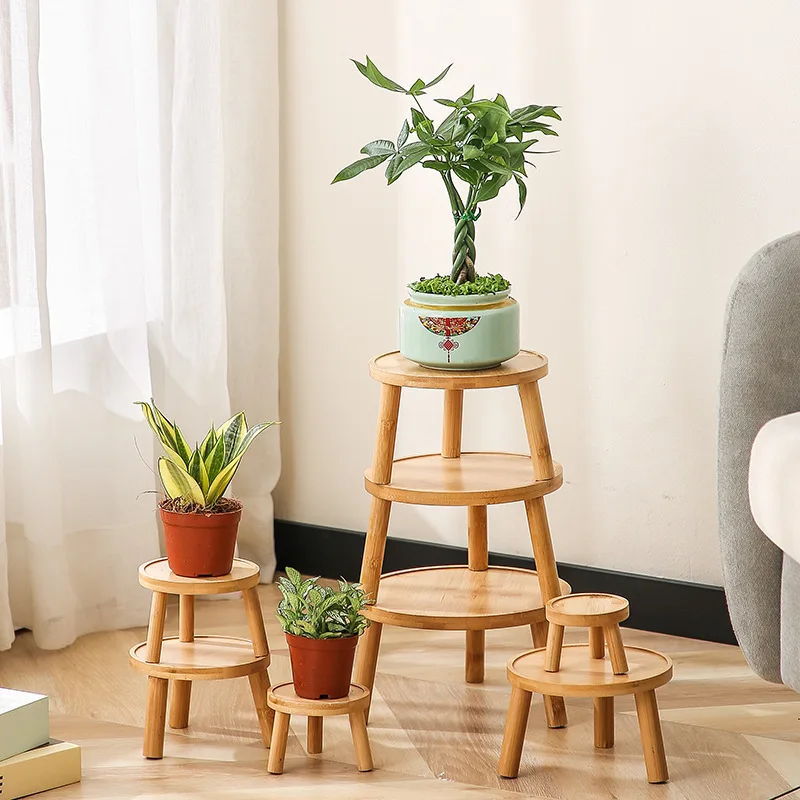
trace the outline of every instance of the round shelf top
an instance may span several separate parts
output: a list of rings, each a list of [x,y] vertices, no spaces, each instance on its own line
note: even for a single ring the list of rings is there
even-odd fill
[[[296,694],[293,683],[289,682],[273,686],[268,690],[267,703],[270,708],[283,713],[318,717],[348,714],[367,707],[369,701],[370,691],[362,685],[353,683],[347,696],[340,698],[315,700],[301,697]]]
[[[397,351],[384,354],[371,360],[370,365],[370,374],[373,379],[385,384],[417,388],[444,389],[470,389],[491,388],[518,385],[536,381],[548,374],[548,360],[544,355],[531,351],[522,350],[518,355],[496,367],[481,370],[467,371],[428,368],[406,359]]]
[[[471,570],[465,566],[441,566],[412,569],[385,574],[381,577],[376,604],[365,608],[364,615],[377,622],[401,627],[442,630],[482,630],[520,626],[545,620],[538,576],[535,571],[509,567],[490,567],[485,570]],[[559,590],[567,594],[571,588],[562,579]]]
[[[628,618],[629,614],[629,604],[627,599],[617,595],[601,593],[578,593],[567,596],[554,598],[547,603],[546,614],[548,621],[566,627],[589,627],[616,624]]]
[[[592,658],[589,644],[574,644],[563,646],[560,671],[552,673],[545,670],[546,648],[541,648],[521,654],[508,662],[507,675],[510,683],[526,690],[547,695],[575,697],[608,697],[638,693],[655,689],[665,684],[672,678],[673,666],[670,658],[655,651],[638,647],[624,646],[629,668],[628,674],[614,675],[610,660]]]
[[[265,670],[270,662],[269,656],[258,657],[254,655],[252,642],[245,639],[222,636],[196,636],[193,642],[181,642],[176,636],[163,639],[160,661],[156,663],[146,662],[147,642],[142,642],[129,650],[130,662],[134,669],[150,676],[172,679],[199,680],[212,680],[242,677]]]
[[[255,563],[241,559],[235,559],[230,573],[220,577],[197,578],[178,576],[170,570],[166,557],[142,564],[139,569],[139,583],[150,590],[169,594],[203,595],[222,594],[240,591],[257,586],[260,576],[260,569]]]
[[[515,502],[542,496],[558,490],[563,482],[562,466],[554,461],[554,478],[536,481],[530,456],[517,454],[483,452],[479,453],[463,453],[457,458],[445,458],[438,454],[422,455],[399,459],[393,463],[391,483],[378,485],[372,481],[372,468],[365,471],[365,485],[368,492],[376,497],[394,502],[422,505],[455,506],[484,505]]]

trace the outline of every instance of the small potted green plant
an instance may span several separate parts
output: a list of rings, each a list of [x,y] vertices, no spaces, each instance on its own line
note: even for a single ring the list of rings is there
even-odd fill
[[[419,78],[407,89],[381,73],[368,56],[365,64],[353,61],[361,74],[378,87],[412,97],[416,106],[410,109],[411,122],[404,118],[396,140],[378,139],[363,146],[360,152],[365,156],[339,171],[332,183],[347,180],[385,163],[385,176],[389,185],[398,180],[407,170],[419,164],[439,176],[444,185],[455,224],[451,267],[448,274],[422,278],[408,285],[410,297],[401,305],[400,352],[417,363],[436,368],[473,369],[495,366],[519,353],[519,308],[510,295],[510,282],[498,272],[476,273],[475,224],[482,212],[482,205],[498,196],[502,188],[513,181],[518,190],[520,214],[525,204],[528,157],[539,140],[529,135],[557,136],[548,119],[561,120],[555,106],[526,105],[512,110],[503,95],[497,94],[494,99],[474,99],[474,86],[457,98],[434,101],[452,110],[437,126],[418,99],[446,76],[449,66],[428,83]]]
[[[276,612],[288,642],[295,692],[301,697],[312,699],[332,699],[346,696],[349,692],[355,651],[359,636],[370,624],[368,619],[362,615],[362,609],[372,602],[360,585],[339,580],[337,589],[319,584],[319,578],[303,578],[297,570],[287,566],[286,577],[279,578],[278,585],[282,596]]]
[[[267,422],[248,427],[244,412],[237,413],[216,429],[213,425],[200,444],[191,449],[178,425],[168,420],[151,399],[151,403],[139,402],[145,417],[167,454],[158,459],[158,471],[167,497],[159,504],[164,530],[166,551],[170,569],[177,575],[188,577],[210,577],[228,574],[232,566],[242,506],[240,501],[224,496],[246,451],[258,435],[275,423]]]

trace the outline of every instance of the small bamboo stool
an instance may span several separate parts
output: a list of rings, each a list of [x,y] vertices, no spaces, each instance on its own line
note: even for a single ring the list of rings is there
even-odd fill
[[[175,575],[164,558],[146,563],[139,568],[139,583],[153,592],[147,641],[134,646],[129,652],[131,667],[148,676],[143,755],[156,760],[163,757],[167,704],[168,684],[173,683],[169,720],[170,727],[180,729],[188,726],[192,681],[248,677],[264,745],[270,747],[273,714],[266,701],[269,679],[270,655],[257,588],[260,576],[259,566],[251,562],[236,558],[228,575],[210,578],[188,578]],[[224,636],[194,636],[194,596],[233,593],[242,592],[251,640]],[[172,593],[180,596],[180,635],[163,639],[168,597]]]
[[[582,593],[551,599],[546,605],[545,611],[549,626],[547,644],[546,671],[558,673],[560,664],[565,627],[585,627],[589,629],[589,641],[591,658],[603,659],[605,649],[604,640],[608,642],[608,648],[614,674],[621,675],[629,671],[620,630],[619,623],[629,617],[629,602],[624,598],[616,595],[592,593]]]
[[[648,781],[654,784],[668,781],[668,771],[656,698],[655,689],[667,683],[672,678],[673,664],[667,656],[644,648],[625,646],[623,651],[628,667],[627,674],[615,674],[611,661],[594,655],[593,645],[578,644],[563,646],[559,672],[550,672],[546,647],[529,651],[511,660],[507,668],[507,676],[512,688],[498,771],[500,777],[513,778],[518,776],[527,723],[533,692],[566,697],[594,697],[594,743],[596,748],[610,748],[614,743],[613,697],[634,694],[642,741]]]
[[[299,697],[295,692],[293,683],[289,682],[270,687],[267,698],[268,707],[276,712],[272,745],[269,757],[268,772],[272,774],[282,774],[288,738],[290,718],[292,714],[308,716],[307,749],[310,755],[322,753],[323,737],[323,717],[348,714],[359,772],[368,772],[374,768],[366,725],[365,712],[369,704],[370,694],[368,689],[358,684],[352,684],[348,696],[335,699],[315,700]]]

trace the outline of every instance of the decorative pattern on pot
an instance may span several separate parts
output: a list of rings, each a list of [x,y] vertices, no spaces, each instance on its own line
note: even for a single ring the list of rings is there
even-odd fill
[[[452,337],[458,336],[471,330],[480,322],[480,317],[463,317],[459,318],[443,317],[420,317],[419,320],[424,327],[436,336],[445,337],[443,341],[438,342],[438,347],[446,351],[447,355],[447,362],[451,363],[451,351],[459,347],[458,341],[453,341]]]

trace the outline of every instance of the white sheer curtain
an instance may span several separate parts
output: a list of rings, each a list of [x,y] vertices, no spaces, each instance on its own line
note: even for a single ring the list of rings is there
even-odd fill
[[[10,647],[16,628],[31,628],[40,647],[62,647],[88,631],[142,624],[150,598],[135,579],[138,564],[161,553],[153,493],[153,441],[132,402],[152,396],[194,436],[235,409],[245,408],[251,422],[277,418],[277,27],[274,0],[128,0],[0,0],[0,166],[0,399],[0,649]],[[246,506],[239,539],[241,554],[260,563],[266,581],[274,570],[271,493],[280,472],[277,428],[255,445],[232,488]]]

